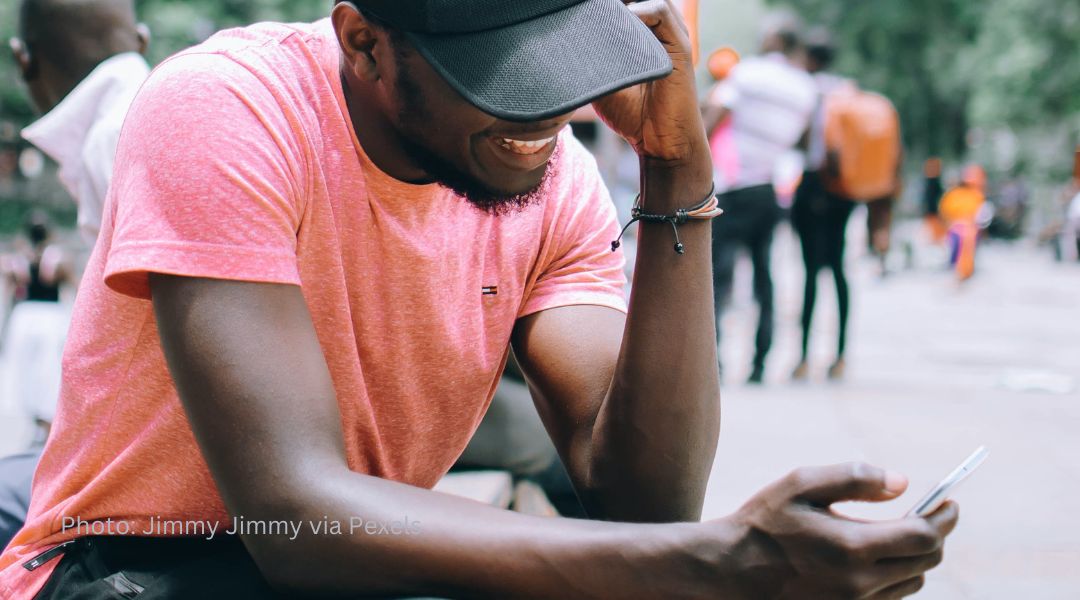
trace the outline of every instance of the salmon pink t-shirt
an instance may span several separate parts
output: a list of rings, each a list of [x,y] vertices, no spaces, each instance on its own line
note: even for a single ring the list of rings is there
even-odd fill
[[[411,185],[393,179],[369,162],[352,129],[339,78],[339,51],[328,20],[309,25],[264,24],[220,33],[200,46],[170,58],[155,70],[134,102],[122,132],[101,234],[79,292],[65,354],[58,415],[36,475],[27,524],[0,558],[0,597],[31,598],[48,578],[58,558],[31,572],[21,565],[46,549],[79,534],[63,527],[65,517],[86,521],[125,520],[132,531],[143,531],[151,518],[228,523],[229,516],[195,441],[163,357],[149,295],[148,272],[301,286],[333,380],[352,470],[430,488],[457,459],[484,414],[504,366],[512,328],[519,317],[554,307],[587,303],[625,311],[623,257],[609,248],[618,231],[615,213],[590,154],[567,132],[562,134],[541,202],[501,217],[482,212],[438,185]]]

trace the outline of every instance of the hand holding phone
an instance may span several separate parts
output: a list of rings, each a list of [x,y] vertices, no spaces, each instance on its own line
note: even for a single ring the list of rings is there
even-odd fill
[[[985,459],[990,451],[984,446],[980,446],[962,463],[915,504],[905,517],[924,517],[933,513],[947,500],[952,490],[972,473]]]

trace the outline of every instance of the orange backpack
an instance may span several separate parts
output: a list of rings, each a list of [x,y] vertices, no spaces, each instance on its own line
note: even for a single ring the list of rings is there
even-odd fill
[[[825,126],[824,130],[825,144],[829,157],[826,180],[829,191],[855,201],[868,202],[893,195],[898,190],[897,172],[901,155],[900,128],[898,113],[890,100],[878,94],[853,88],[846,88],[827,95],[824,105]]]

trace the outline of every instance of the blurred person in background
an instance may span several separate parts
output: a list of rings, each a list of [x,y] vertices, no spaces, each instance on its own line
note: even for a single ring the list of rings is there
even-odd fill
[[[800,66],[802,48],[798,32],[802,26],[793,15],[777,14],[770,18],[763,31],[760,55],[743,59],[708,97],[703,116],[707,132],[713,132],[726,118],[731,117],[731,132],[738,163],[737,175],[720,196],[720,205],[726,216],[713,222],[714,304],[719,345],[723,308],[730,298],[737,250],[741,247],[748,249],[753,267],[753,292],[760,309],[755,339],[755,350],[748,382],[761,383],[764,377],[765,361],[772,344],[774,312],[773,287],[770,270],[770,253],[774,229],[782,214],[773,183],[778,159],[786,152],[796,147],[808,130],[818,96],[816,83]]]
[[[49,219],[44,213],[35,211],[28,218],[25,228],[26,242],[18,252],[3,257],[0,270],[10,281],[15,294],[11,317],[8,322],[3,350],[5,382],[18,404],[34,421],[37,428],[32,442],[36,446],[43,444],[50,426],[59,389],[60,361],[68,320],[67,310],[60,304],[61,286],[71,282],[71,269],[62,247],[53,242]]]
[[[1062,259],[1068,262],[1075,262],[1080,259],[1080,192],[1077,192],[1067,204],[1060,242],[1061,246],[1061,255]]]
[[[112,172],[117,141],[124,118],[135,94],[149,73],[149,67],[143,56],[149,41],[148,29],[136,21],[133,0],[23,0],[20,8],[19,37],[11,39],[9,44],[35,106],[44,116],[22,131],[22,135],[59,164],[59,178],[78,205],[78,226],[87,242],[92,246],[101,227],[102,211]]]
[[[1069,262],[1075,262],[1080,259],[1080,145],[1074,151],[1074,163],[1073,176],[1063,195],[1064,217],[1062,223],[1061,231],[1058,236],[1058,248],[1057,253],[1061,260]]]
[[[77,224],[85,242],[93,247],[101,226],[104,203],[111,180],[117,143],[124,118],[136,92],[150,72],[143,55],[150,39],[147,28],[136,21],[133,0],[21,0],[17,37],[8,43],[36,109],[44,115],[21,134],[59,164],[59,178],[77,204]],[[30,482],[57,403],[60,369],[59,357],[26,369],[16,363],[27,359],[27,335],[41,336],[48,330],[51,341],[43,347],[61,349],[68,315],[52,297],[59,280],[54,277],[40,292],[49,295],[51,305],[29,304],[36,313],[50,312],[50,328],[36,332],[18,315],[31,309],[18,306],[12,317],[4,352],[23,405],[36,407],[30,412],[37,426],[34,445],[24,453],[0,459],[0,548],[21,528],[29,502]],[[46,224],[31,225],[31,237],[49,234]],[[49,272],[47,251],[42,251],[43,268],[38,275]],[[63,278],[73,283],[73,267],[69,266]]]
[[[70,269],[63,250],[53,243],[48,219],[43,213],[33,212],[27,222],[25,233],[28,241],[18,252],[0,257],[0,274],[9,279],[15,294],[13,310],[7,324],[1,363],[4,393],[13,399],[18,409],[33,425],[30,447],[24,452],[0,459],[0,545],[5,545],[22,524],[29,501],[31,476],[52,424],[60,385],[62,353],[69,321],[69,311],[60,303],[61,286],[71,281]]]
[[[731,115],[727,114],[708,131],[716,184],[720,189],[726,189],[736,181],[738,176],[738,156],[733,133]],[[722,100],[713,96],[724,93],[721,83],[726,80],[740,60],[739,54],[731,47],[722,47],[710,54],[707,63],[708,72],[715,82],[703,104],[703,112],[707,113],[710,106],[719,104]]]
[[[959,184],[950,189],[942,198],[939,205],[939,213],[948,230],[949,263],[954,269],[959,281],[965,281],[973,275],[975,268],[975,255],[980,227],[979,220],[985,201],[986,174],[980,165],[970,164],[963,169]]]
[[[937,157],[929,157],[924,164],[924,178],[923,183],[922,206],[924,225],[928,235],[935,244],[944,241],[947,230],[939,214],[939,204],[944,192],[944,187],[942,179],[942,160]]]
[[[893,204],[901,192],[903,153],[898,112],[890,100],[880,94],[863,89],[852,80],[851,85],[837,86],[824,98],[826,162],[823,172],[827,190],[835,195],[867,205],[868,242],[871,252],[879,260],[882,277],[886,274],[886,258],[891,242],[891,227]]]
[[[1011,240],[1016,240],[1024,235],[1024,225],[1030,198],[1030,192],[1027,184],[1020,173],[1015,170],[1008,179],[999,187],[996,195],[993,199],[994,205],[993,218],[989,225],[987,234],[996,238]]]
[[[792,375],[795,380],[807,379],[809,373],[808,352],[811,327],[816,298],[818,273],[823,269],[830,269],[835,283],[839,310],[837,352],[835,360],[827,372],[832,380],[843,375],[849,302],[849,291],[844,269],[844,259],[846,227],[855,202],[826,190],[823,171],[826,167],[827,153],[825,134],[826,120],[825,99],[841,88],[853,86],[851,81],[827,71],[835,58],[835,48],[828,33],[820,28],[809,32],[807,36],[805,59],[806,71],[812,75],[819,91],[820,99],[814,114],[807,145],[805,170],[794,199],[791,216],[792,224],[799,237],[805,270],[805,277],[801,324],[802,331],[800,360]]]
[[[893,212],[896,199],[899,195],[899,190],[897,194],[879,198],[866,202],[867,210],[867,230],[868,250],[877,260],[881,277],[888,275],[887,257],[891,247]]]

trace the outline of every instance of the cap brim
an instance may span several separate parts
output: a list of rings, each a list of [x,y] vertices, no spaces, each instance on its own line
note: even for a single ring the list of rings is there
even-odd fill
[[[648,28],[618,0],[587,0],[566,8],[513,26],[466,34],[437,34],[405,33],[418,50],[455,90],[476,107],[496,117],[512,121],[536,121],[567,113],[602,96],[634,84],[663,77],[671,72],[672,64],[664,48]]]

